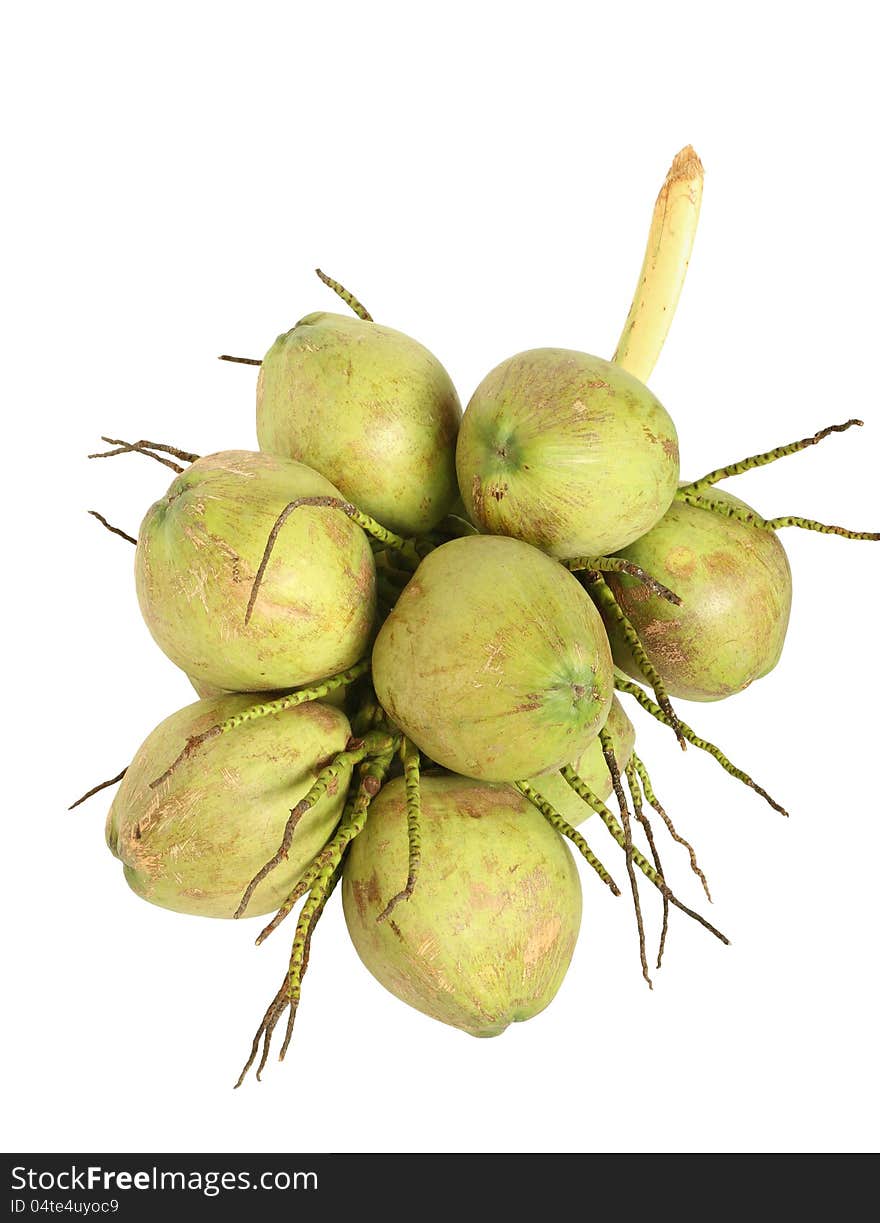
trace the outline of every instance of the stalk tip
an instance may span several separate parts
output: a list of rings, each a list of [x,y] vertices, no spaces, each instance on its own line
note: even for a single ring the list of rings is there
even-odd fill
[[[685,179],[703,178],[704,170],[701,160],[692,145],[688,144],[681,149],[675,156],[668,172],[666,181],[667,185]]]

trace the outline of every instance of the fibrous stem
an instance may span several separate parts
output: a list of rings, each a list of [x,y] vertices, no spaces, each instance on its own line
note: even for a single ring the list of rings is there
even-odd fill
[[[555,829],[572,842],[599,877],[610,889],[615,896],[621,895],[619,889],[612,877],[595,854],[591,850],[585,838],[527,781],[517,781],[515,787],[544,817]]]
[[[354,681],[369,670],[370,660],[366,657],[346,670],[308,687],[296,690],[273,700],[257,703],[198,734],[190,737],[176,759],[169,766],[164,773],[150,783],[151,788],[157,788],[167,781],[179,765],[194,754],[205,742],[237,728],[246,722],[276,714],[305,703],[321,699],[336,689]]]
[[[789,813],[746,773],[733,764],[717,746],[699,737],[689,725],[679,721],[679,728],[689,743],[711,755],[729,774],[742,782],[762,797],[774,810],[787,817]],[[614,680],[615,689],[633,696],[655,719],[669,725],[666,714],[648,695],[640,686],[616,674]]]

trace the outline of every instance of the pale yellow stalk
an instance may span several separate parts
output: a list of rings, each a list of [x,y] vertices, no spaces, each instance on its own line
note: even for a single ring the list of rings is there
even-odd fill
[[[698,222],[703,186],[703,167],[694,149],[687,145],[675,157],[656,201],[643,262],[634,297],[613,360],[644,383],[650,378],[671,324],[685,278]]]

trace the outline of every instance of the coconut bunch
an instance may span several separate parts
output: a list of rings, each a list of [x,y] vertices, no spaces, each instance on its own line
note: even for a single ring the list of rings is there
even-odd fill
[[[351,312],[310,314],[277,339],[262,359],[224,357],[257,367],[257,451],[231,450],[201,457],[167,444],[114,440],[94,458],[140,452],[173,469],[173,483],[147,512],[136,538],[100,521],[136,546],[135,577],[142,616],[156,644],[189,677],[200,699],[171,715],[146,738],[124,773],[84,795],[120,783],[107,820],[107,842],[139,897],[182,913],[223,918],[265,917],[258,944],[295,912],[288,964],[259,1027],[239,1082],[258,1058],[258,1078],[279,1022],[287,1020],[279,1055],[288,1050],[316,924],[339,883],[350,938],[364,964],[388,990],[425,1014],[477,1036],[493,1035],[547,1007],[568,969],[579,932],[582,897],[572,849],[592,868],[587,875],[617,897],[623,869],[633,904],[642,972],[650,984],[639,882],[656,892],[663,916],[658,968],[673,907],[728,940],[673,892],[660,857],[660,832],[683,849],[708,894],[693,848],[679,833],[654,791],[622,700],[665,724],[681,746],[699,748],[784,814],[766,791],[684,721],[672,702],[726,700],[775,667],[783,647],[791,603],[791,572],[777,532],[787,526],[875,541],[879,537],[793,516],[766,519],[717,484],[859,424],[853,420],[683,482],[674,420],[647,386],[682,289],[699,213],[703,167],[689,147],[676,156],[658,197],[633,304],[612,360],[557,347],[513,355],[486,375],[464,411],[446,369],[420,342],[377,322],[345,288],[318,272]]]

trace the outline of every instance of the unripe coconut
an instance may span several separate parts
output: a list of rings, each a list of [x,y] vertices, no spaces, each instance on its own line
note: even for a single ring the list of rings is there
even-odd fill
[[[637,539],[662,516],[674,496],[679,474],[679,452],[676,430],[667,412],[647,387],[617,365],[580,352],[555,348],[529,350],[505,361],[490,372],[473,394],[460,427],[457,450],[457,469],[460,491],[470,519],[483,531],[520,538],[560,558],[606,555]]]
[[[429,530],[447,514],[458,492],[455,474],[455,441],[461,416],[460,401],[445,369],[427,349],[406,335],[374,322],[320,311],[307,316],[274,343],[262,361],[257,388],[257,432],[261,450],[303,461],[330,479],[357,507],[396,532],[412,536]]]
[[[231,451],[200,458],[174,480],[166,495],[150,508],[140,528],[136,556],[137,591],[142,614],[158,646],[196,682],[236,692],[290,689],[338,673],[366,654],[376,618],[375,564],[367,536],[340,511],[304,505],[290,516],[278,536],[249,623],[244,622],[254,578],[276,517],[290,501],[306,496],[339,496],[339,492],[322,476],[301,463],[255,452]]]
[[[350,736],[349,722],[341,711],[315,701],[246,723],[229,732],[205,741],[196,753],[180,762],[167,780],[155,789],[149,785],[165,772],[188,739],[254,704],[248,695],[230,695],[196,702],[170,716],[152,732],[138,750],[123,779],[107,818],[107,842],[113,854],[123,862],[126,881],[138,895],[157,905],[188,914],[231,918],[249,881],[278,849],[290,811],[304,796],[327,761],[344,748]],[[325,796],[303,815],[295,829],[288,857],[259,884],[248,907],[248,917],[276,910],[332,833],[341,815],[351,770],[343,771]]]
[[[529,784],[543,796],[570,825],[577,826],[593,814],[592,808],[579,797],[559,773],[552,773],[530,779]],[[613,782],[605,760],[601,742],[596,738],[578,758],[571,762],[573,769],[598,799],[604,802],[613,792]],[[613,741],[618,769],[622,774],[631,759],[635,743],[635,729],[615,695],[605,727]]]
[[[403,778],[388,783],[372,804],[366,828],[353,843],[343,873],[343,906],[348,929],[360,959],[384,987],[419,1011],[476,1036],[498,1036],[511,1023],[531,1018],[551,1003],[569,966],[580,926],[582,890],[573,859],[564,841],[534,808],[510,786],[480,783],[457,776],[425,776],[421,780],[421,864],[414,892],[386,921],[376,921],[389,899],[401,889],[408,871],[406,798]]]
[[[769,672],[779,660],[788,624],[792,597],[791,571],[784,549],[775,532],[676,500],[655,528],[620,553],[642,567],[681,596],[681,607],[652,595],[647,588],[624,575],[605,574],[618,602],[633,626],[670,695],[697,701],[717,700],[734,694]],[[615,663],[635,680],[644,678],[616,624],[608,624]],[[713,488],[712,497],[747,510],[751,507],[730,494]]]
[[[513,781],[556,769],[581,756],[606,720],[614,691],[610,651],[600,616],[576,579],[557,562],[521,541],[489,536],[471,536],[450,541],[428,554],[403,592],[376,639],[372,659],[373,682],[380,704],[411,740],[435,762],[459,774],[491,781]]]

